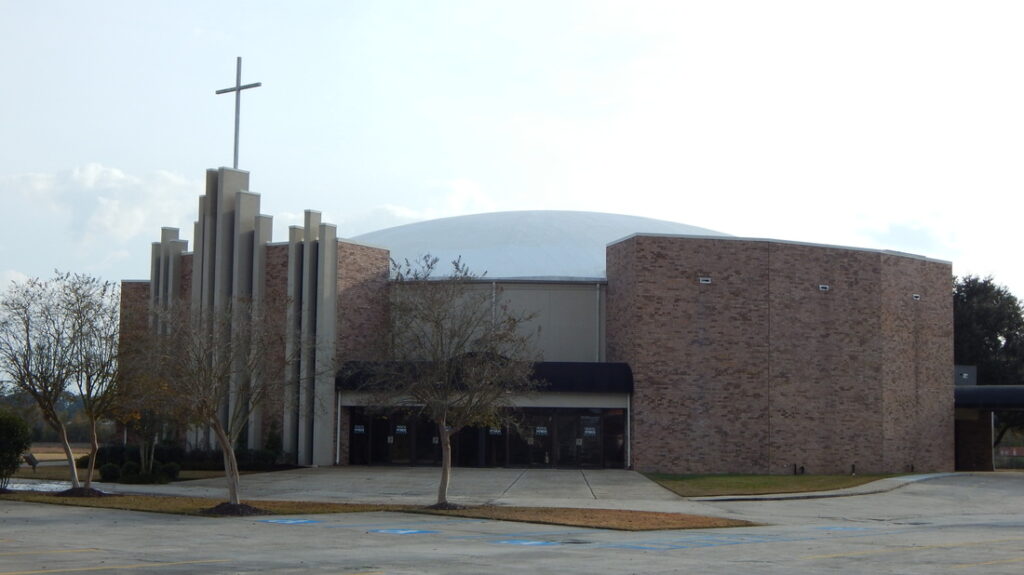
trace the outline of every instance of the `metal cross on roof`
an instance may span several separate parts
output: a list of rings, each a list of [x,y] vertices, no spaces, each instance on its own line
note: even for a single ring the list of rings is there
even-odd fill
[[[262,82],[243,85],[241,83],[241,69],[242,61],[241,57],[237,57],[236,76],[236,83],[233,87],[217,90],[214,94],[219,94],[235,92],[235,112],[234,135],[234,155],[233,168],[238,169],[239,116],[241,91],[246,89],[260,87]]]

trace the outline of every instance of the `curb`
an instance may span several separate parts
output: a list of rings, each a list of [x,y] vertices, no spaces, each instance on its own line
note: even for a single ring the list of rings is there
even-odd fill
[[[719,496],[692,498],[688,500],[700,502],[775,501],[820,499],[846,497],[877,494],[890,492],[910,484],[928,480],[965,474],[951,473],[952,472],[915,475],[882,479],[856,487],[840,490],[820,492],[758,495],[740,496]]]

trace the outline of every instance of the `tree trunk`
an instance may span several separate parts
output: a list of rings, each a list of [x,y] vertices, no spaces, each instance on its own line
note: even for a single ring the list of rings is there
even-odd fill
[[[62,423],[58,422],[58,428],[59,434],[68,462],[70,470],[70,479],[73,488],[80,488],[81,486],[78,475],[74,455],[69,442],[66,428]]]
[[[141,441],[140,448],[140,460],[141,472],[145,474],[152,475],[155,461],[155,447],[158,441],[158,434],[154,432],[152,439],[147,441],[147,434],[140,434]]]
[[[140,473],[147,474],[151,472],[151,467],[149,464],[149,443],[146,438],[146,434],[142,433],[140,436],[139,454],[140,460]]]
[[[87,489],[91,487],[99,444],[98,443],[97,424],[95,418],[90,418],[90,450],[86,475],[84,485]]]
[[[216,436],[217,441],[222,451],[224,460],[225,476],[228,486],[228,503],[236,505],[240,503],[238,494],[239,488],[239,471],[235,454],[232,442],[220,423],[219,419],[215,418],[212,426]]]
[[[442,451],[441,472],[441,476],[438,488],[436,507],[443,507],[448,505],[447,495],[450,481],[451,471],[451,457],[450,434],[445,422],[444,418],[438,422],[438,430]]]

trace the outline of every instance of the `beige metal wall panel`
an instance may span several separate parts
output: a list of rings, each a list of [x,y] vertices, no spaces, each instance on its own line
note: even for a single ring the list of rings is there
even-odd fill
[[[546,361],[580,361],[585,362],[604,361],[603,324],[604,308],[603,285],[594,283],[562,284],[541,282],[535,283],[505,283],[497,282],[497,305],[507,304],[514,313],[533,314],[534,318],[525,326],[531,335],[535,352]]]

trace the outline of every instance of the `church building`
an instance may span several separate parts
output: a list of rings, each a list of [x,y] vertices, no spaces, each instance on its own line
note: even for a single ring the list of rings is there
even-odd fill
[[[345,239],[314,210],[280,242],[271,239],[272,217],[260,213],[260,196],[249,190],[249,172],[222,167],[208,172],[190,248],[176,229],[164,228],[153,247],[150,279],[122,283],[123,309],[186,302],[195,309],[213,309],[234,297],[250,298],[286,317],[298,363],[280,371],[285,391],[279,408],[253,417],[246,437],[252,448],[264,445],[274,427],[286,460],[300,465],[435,464],[440,460],[433,425],[411,414],[380,409],[343,374],[346,363],[382,359],[381,335],[388,329],[389,260],[415,259],[428,252],[444,262],[460,257],[474,272],[487,274],[476,282],[510,307],[534,314],[536,374],[546,385],[534,394],[514,398],[516,423],[499,428],[465,428],[452,439],[456,465],[626,468],[669,473],[817,473],[945,471],[953,470],[952,276],[951,263],[899,252],[740,237],[662,220],[585,212],[506,212],[449,218],[407,225]],[[210,441],[197,432],[189,438],[195,446]]]

